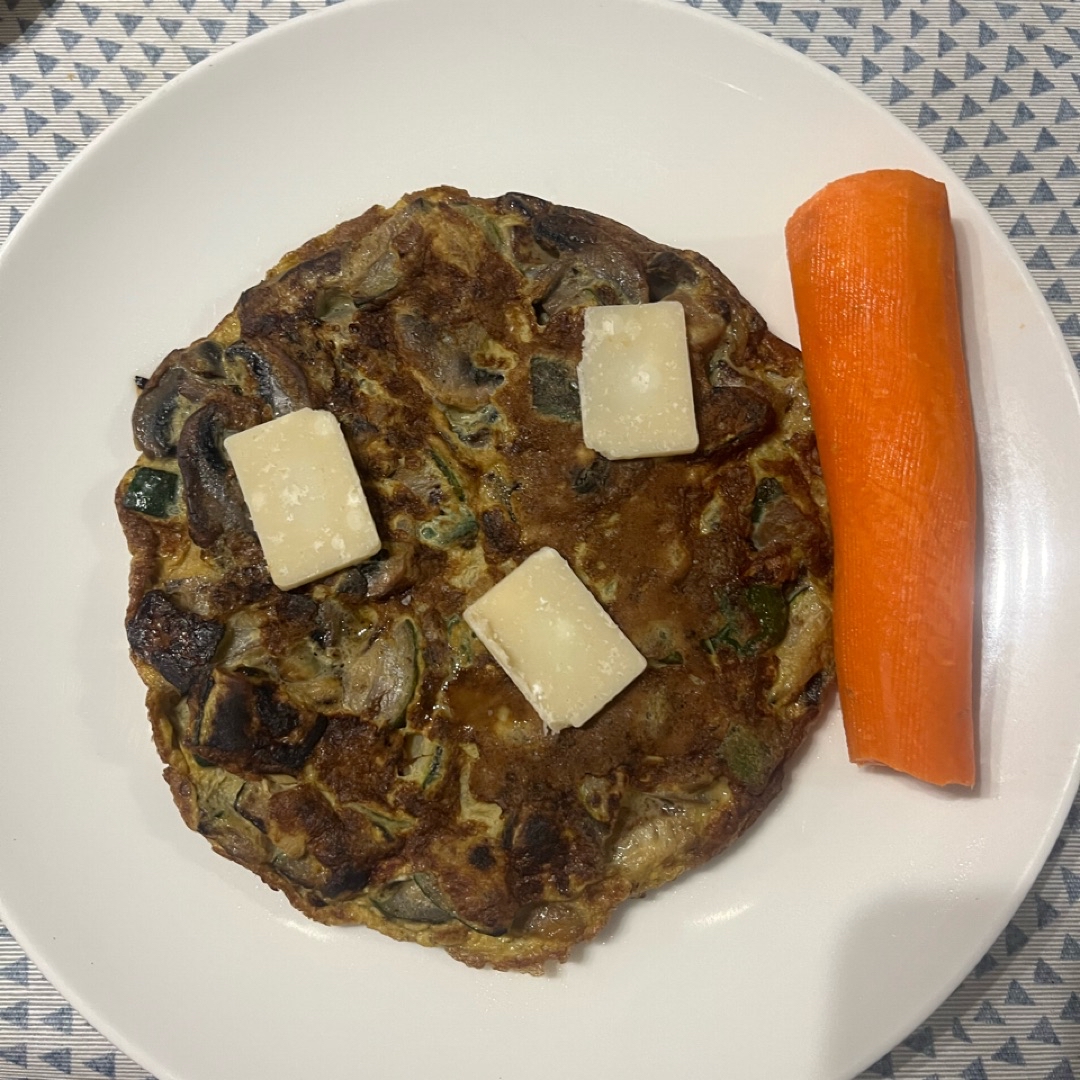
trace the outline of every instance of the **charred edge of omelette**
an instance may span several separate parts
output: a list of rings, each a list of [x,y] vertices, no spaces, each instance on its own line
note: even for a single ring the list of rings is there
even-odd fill
[[[142,385],[132,422],[140,460],[121,480],[116,502],[132,556],[127,632],[166,776],[183,818],[222,854],[252,870],[309,916],[329,924],[363,923],[395,938],[440,946],[467,964],[537,972],[598,932],[621,901],[661,885],[718,853],[747,827],[780,789],[784,762],[801,742],[831,679],[831,536],[798,351],[775,338],[723,274],[698,254],[658,245],[611,220],[521,194],[479,200],[458,189],[432,188],[343,224],[286,256],[209,336],[169,355]],[[460,619],[464,607],[542,545],[559,549],[650,663],[645,673],[586,725],[552,737]],[[332,410],[341,422],[386,545],[374,560],[286,594],[273,588],[221,439],[304,405]],[[690,457],[609,462],[582,446],[576,373],[585,305],[644,302],[676,299],[685,307],[702,449]]]

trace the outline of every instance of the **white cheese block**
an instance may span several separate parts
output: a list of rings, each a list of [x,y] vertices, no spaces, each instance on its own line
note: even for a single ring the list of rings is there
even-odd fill
[[[538,550],[463,612],[467,623],[540,716],[548,730],[557,731],[570,726],[580,727],[638,676],[647,667],[644,659],[558,552],[548,547]]]
[[[346,442],[335,415],[327,411],[301,409],[227,437],[223,443],[234,468],[275,585],[286,591],[372,557],[382,546]]]
[[[684,308],[676,301],[663,301],[649,304],[590,307],[585,309],[582,359],[578,368],[584,445],[611,459],[674,455],[693,452],[699,445],[688,351]]]

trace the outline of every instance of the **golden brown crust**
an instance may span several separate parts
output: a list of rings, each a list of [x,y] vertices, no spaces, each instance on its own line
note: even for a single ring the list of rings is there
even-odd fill
[[[798,352],[777,339],[722,274],[698,254],[669,249],[597,215],[513,193],[490,201],[437,187],[343,224],[285,257],[208,338],[168,355],[144,387],[133,420],[140,463],[121,480],[116,503],[132,555],[127,629],[167,779],[184,820],[314,918],[329,924],[364,923],[398,939],[440,946],[467,964],[536,972],[599,932],[616,906],[714,856],[745,829],[779,790],[784,762],[803,738],[832,669],[829,606],[832,547]],[[221,440],[226,434],[302,406],[331,409],[341,422],[386,546],[375,560],[284,595],[272,586]],[[650,662],[646,672],[584,727],[551,735],[460,619],[464,606],[543,545],[558,548]],[[584,305],[679,300],[686,313],[702,449],[689,457],[609,462],[582,446],[576,383]]]

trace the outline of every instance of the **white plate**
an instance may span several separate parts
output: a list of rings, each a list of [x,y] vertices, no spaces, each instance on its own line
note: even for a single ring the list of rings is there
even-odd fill
[[[1043,861],[1076,785],[1080,671],[1071,649],[1080,592],[1077,379],[1044,301],[985,212],[917,139],[839,79],[778,45],[673,2],[578,0],[399,0],[343,5],[231,49],[156,94],[81,156],[23,221],[0,258],[0,472],[4,507],[0,538],[8,581],[0,649],[4,685],[0,884],[4,916],[38,962],[83,1013],[163,1080],[410,1079],[432,1069],[449,1078],[651,1077],[722,1068],[725,1076],[845,1080],[904,1037],[957,984],[1013,912]],[[914,167],[949,183],[960,240],[965,317],[984,478],[985,538],[979,788],[974,796],[941,793],[900,777],[847,765],[836,709],[813,735],[785,794],[736,850],[657,896],[628,905],[601,940],[555,975],[541,979],[469,970],[434,951],[394,943],[368,930],[329,930],[309,922],[182,825],[160,777],[122,630],[127,558],[110,502],[115,483],[134,458],[128,426],[133,373],[148,373],[166,351],[206,331],[281,253],[343,218],[427,184],[449,181],[486,196],[515,188],[610,215],[659,240],[701,249],[727,271],[782,335],[795,336],[781,231],[792,208],[833,176],[873,166]]]

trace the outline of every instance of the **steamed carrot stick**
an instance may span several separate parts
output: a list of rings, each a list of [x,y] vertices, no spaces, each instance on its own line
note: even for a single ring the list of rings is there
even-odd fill
[[[962,342],[953,235],[945,186],[910,171],[882,170],[846,177],[825,187],[794,213],[785,232],[811,405],[833,523],[835,550],[834,627],[838,684],[850,759],[860,763],[880,763],[937,785],[974,784],[973,651],[976,527],[975,438]]]

